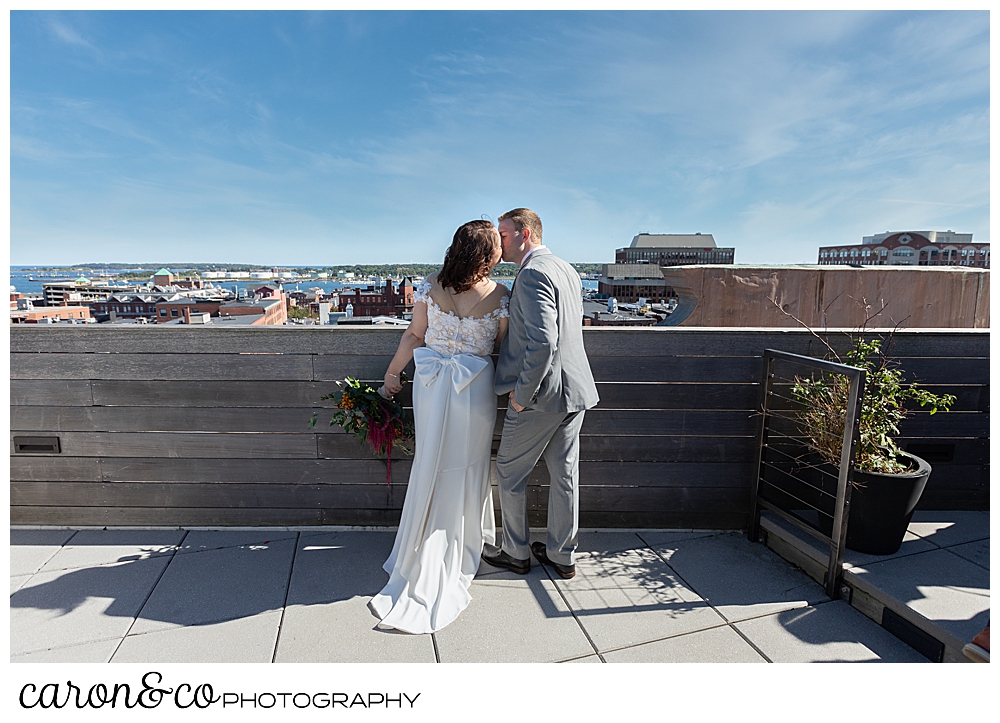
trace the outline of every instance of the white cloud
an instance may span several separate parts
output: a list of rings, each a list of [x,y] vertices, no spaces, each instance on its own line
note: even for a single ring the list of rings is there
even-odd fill
[[[86,48],[92,50],[96,50],[95,46],[84,38],[77,30],[62,22],[55,18],[50,18],[48,25],[53,34],[62,41],[68,44]]]
[[[12,158],[17,158],[50,164],[64,162],[70,160],[91,160],[107,158],[108,154],[95,151],[70,151],[61,146],[38,139],[16,134],[11,134],[10,141],[10,153]]]

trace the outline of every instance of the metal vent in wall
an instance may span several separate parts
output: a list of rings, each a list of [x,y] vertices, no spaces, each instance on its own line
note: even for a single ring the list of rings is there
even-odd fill
[[[61,453],[59,437],[37,437],[15,436],[13,439],[14,452],[18,454],[29,453]]]

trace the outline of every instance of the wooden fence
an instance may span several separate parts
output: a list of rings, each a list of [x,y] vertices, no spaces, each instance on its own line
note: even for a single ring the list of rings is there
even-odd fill
[[[394,525],[398,520],[411,464],[404,458],[393,463],[392,485],[385,485],[385,465],[337,427],[329,427],[321,398],[343,376],[380,379],[402,332],[395,328],[276,327],[233,329],[158,327],[11,327],[11,525]],[[741,528],[746,525],[757,429],[762,349],[771,348],[807,355],[822,355],[822,345],[806,331],[777,329],[595,328],[583,332],[602,402],[587,413],[581,439],[581,527]],[[915,330],[896,333],[893,350],[906,374],[937,392],[955,393],[959,400],[950,413],[913,412],[902,430],[901,446],[926,455],[935,468],[921,505],[926,508],[988,509],[989,330]],[[546,469],[540,462],[528,491],[532,524],[543,524],[548,494]],[[59,452],[16,451],[14,440],[25,437],[58,437]],[[308,419],[318,409],[321,423],[309,430]]]

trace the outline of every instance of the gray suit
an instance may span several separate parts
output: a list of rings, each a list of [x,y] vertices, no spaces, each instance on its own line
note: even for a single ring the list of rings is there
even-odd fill
[[[547,556],[556,563],[573,565],[577,539],[578,520],[579,434],[585,410],[596,405],[599,399],[583,343],[582,330],[582,289],[579,275],[570,265],[542,247],[530,255],[515,280],[509,302],[509,327],[500,349],[495,380],[495,392],[505,396],[513,390],[515,401],[526,409],[518,413],[508,404],[497,461],[498,481],[503,519],[503,550],[516,559],[530,558],[526,506],[526,485],[536,463],[543,454],[550,474],[548,515]]]

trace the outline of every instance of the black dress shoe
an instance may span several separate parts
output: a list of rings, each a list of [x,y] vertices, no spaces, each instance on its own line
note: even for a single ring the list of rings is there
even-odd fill
[[[530,570],[530,559],[520,560],[514,558],[500,548],[492,545],[486,544],[481,555],[482,560],[492,566],[500,568],[504,568],[518,574],[527,574]]]
[[[565,565],[551,561],[548,557],[545,544],[541,542],[535,542],[530,545],[531,551],[535,557],[541,564],[553,567],[559,576],[564,579],[572,579],[575,575],[575,565]]]

